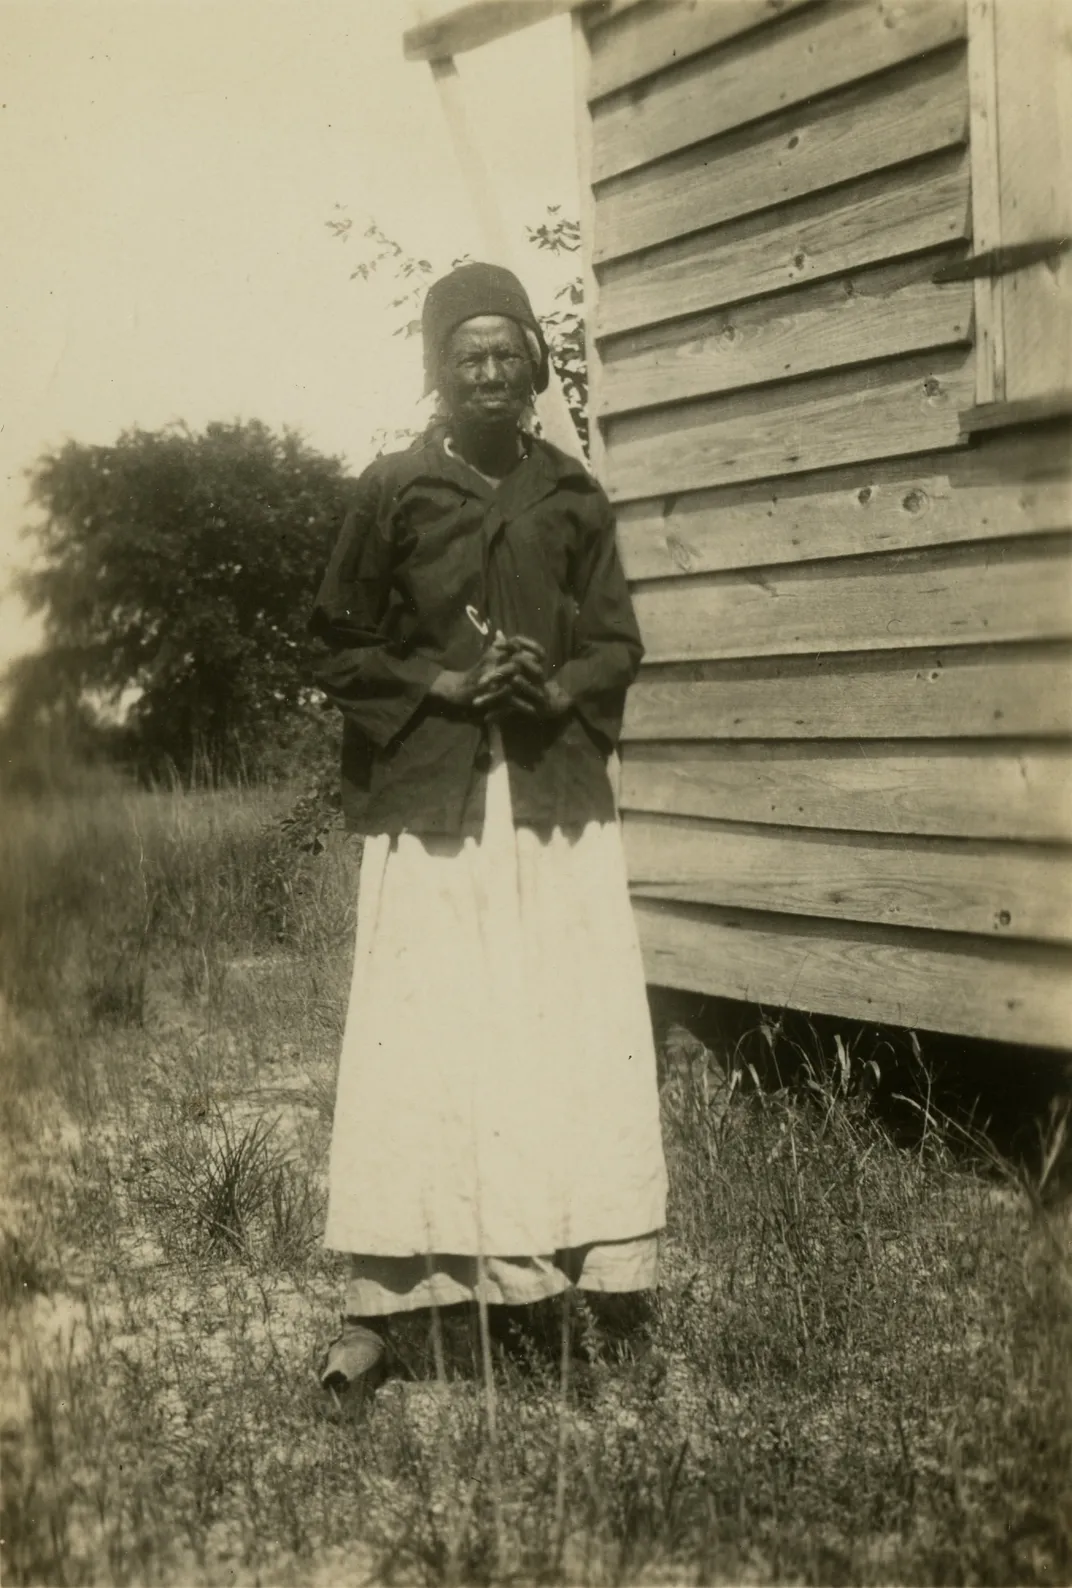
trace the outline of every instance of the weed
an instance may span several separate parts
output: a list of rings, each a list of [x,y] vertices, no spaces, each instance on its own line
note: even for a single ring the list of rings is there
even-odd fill
[[[208,1121],[181,1122],[165,1134],[159,1146],[149,1154],[141,1187],[142,1202],[159,1229],[166,1248],[198,1257],[250,1255],[252,1238],[268,1216],[272,1233],[288,1234],[295,1221],[295,1202],[286,1190],[285,1165],[274,1138],[274,1126],[260,1117],[241,1128],[216,1108]]]

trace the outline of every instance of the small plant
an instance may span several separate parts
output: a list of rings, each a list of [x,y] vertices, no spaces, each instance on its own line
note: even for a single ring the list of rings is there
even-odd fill
[[[254,1238],[277,1209],[277,1217],[294,1223],[293,1206],[279,1189],[286,1165],[274,1138],[275,1126],[259,1117],[240,1130],[216,1107],[208,1124],[199,1119],[169,1132],[160,1147],[149,1156],[141,1193],[144,1204],[160,1230],[165,1244],[197,1257],[250,1256]]]

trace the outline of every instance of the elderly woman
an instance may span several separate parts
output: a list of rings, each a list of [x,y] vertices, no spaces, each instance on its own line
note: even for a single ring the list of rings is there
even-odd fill
[[[324,1385],[374,1384],[384,1369],[383,1323],[393,1314],[468,1302],[519,1306],[577,1287],[594,1292],[637,1292],[653,1287],[666,1192],[652,1038],[607,761],[619,734],[624,698],[642,653],[606,496],[579,463],[523,429],[522,419],[548,380],[548,348],[523,288],[508,270],[469,263],[433,284],[421,320],[428,388],[438,391],[442,417],[413,448],[380,457],[363,473],[316,603],[311,628],[328,646],[317,680],[344,714],[344,793],[350,827],[365,833],[351,995],[339,1071],[331,1151],[326,1245],[352,1255],[342,1330],[321,1364]]]

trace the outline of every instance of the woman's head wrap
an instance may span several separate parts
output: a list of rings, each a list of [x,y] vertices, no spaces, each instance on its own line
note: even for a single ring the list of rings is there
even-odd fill
[[[545,391],[549,378],[549,360],[546,342],[525,290],[515,275],[503,267],[486,263],[462,264],[432,284],[427,293],[422,312],[422,330],[426,393],[435,390],[438,384],[440,364],[451,334],[465,321],[482,316],[501,316],[518,322],[526,333],[526,343],[531,351],[534,336],[539,357],[535,365],[534,388],[536,392]]]

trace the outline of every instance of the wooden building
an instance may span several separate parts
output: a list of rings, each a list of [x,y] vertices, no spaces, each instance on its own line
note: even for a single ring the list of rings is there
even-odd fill
[[[648,657],[629,704],[622,760],[622,808],[632,884],[650,980],[750,1001],[1058,1048],[1072,1047],[1072,470],[1072,260],[1072,5],[1056,0],[619,0],[573,8],[564,0],[477,1],[408,36],[409,53],[437,59],[554,10],[574,9],[595,469],[613,500]]]

